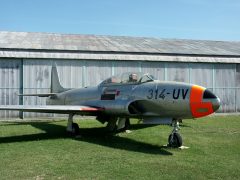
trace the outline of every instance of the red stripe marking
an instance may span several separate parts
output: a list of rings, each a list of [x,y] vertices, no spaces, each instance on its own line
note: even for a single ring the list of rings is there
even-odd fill
[[[104,109],[102,108],[96,108],[90,107],[88,108],[80,108],[81,111],[100,111]]]

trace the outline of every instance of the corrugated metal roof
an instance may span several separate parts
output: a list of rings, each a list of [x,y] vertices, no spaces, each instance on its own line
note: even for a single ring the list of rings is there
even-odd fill
[[[175,55],[179,54],[188,55],[202,55],[225,56],[240,56],[240,42],[238,41],[233,42],[227,41],[218,41],[196,40],[167,39],[136,37],[114,36],[87,35],[65,34],[43,33],[21,32],[12,32],[0,31],[0,49],[11,49],[40,50],[45,50],[54,51],[58,50],[63,51],[74,51],[101,52],[124,53],[161,54],[171,54]]]

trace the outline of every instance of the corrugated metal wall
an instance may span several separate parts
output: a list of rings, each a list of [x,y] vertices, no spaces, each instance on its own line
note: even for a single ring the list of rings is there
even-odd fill
[[[235,98],[236,104],[236,111],[239,112],[240,112],[240,64],[237,64],[236,67],[236,88],[237,86],[236,93],[236,100]]]
[[[19,98],[17,95],[19,94],[20,84],[20,71],[21,61],[16,59],[2,59],[1,57],[0,66],[0,104],[3,105],[15,105],[19,104]],[[19,113],[15,111],[16,112],[4,111],[0,111],[0,118],[11,117],[18,117],[19,115]]]
[[[209,88],[220,97],[222,105],[219,112],[240,112],[240,103],[238,98],[240,97],[240,65],[233,64],[191,63],[178,63],[156,62],[123,61],[104,61],[70,60],[58,59],[60,60],[42,59],[0,59],[0,104],[4,105],[11,104],[17,104],[21,103],[17,94],[19,94],[21,90],[21,81],[23,86],[22,89],[23,93],[45,93],[49,92],[51,71],[51,65],[56,62],[60,80],[63,86],[67,88],[75,88],[87,86],[93,86],[99,83],[109,76],[123,72],[136,71],[148,72],[152,74],[159,80],[165,80],[186,82],[200,85]],[[31,97],[23,97],[23,104],[30,105],[41,105],[45,104],[45,98]],[[15,112],[0,111],[0,118],[18,117],[19,113]],[[34,117],[53,116],[52,114],[24,113],[24,117]]]

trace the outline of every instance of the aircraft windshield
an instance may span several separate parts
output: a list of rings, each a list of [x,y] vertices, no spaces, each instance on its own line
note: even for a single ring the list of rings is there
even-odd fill
[[[155,79],[152,75],[148,74],[144,74],[139,72],[137,73],[131,73],[127,72],[129,73],[124,73],[119,75],[113,76],[105,80],[101,83],[101,85],[116,84],[136,84],[148,82],[154,81]]]

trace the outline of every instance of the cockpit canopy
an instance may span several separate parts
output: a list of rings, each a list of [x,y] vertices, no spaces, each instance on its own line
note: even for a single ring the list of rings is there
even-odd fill
[[[113,76],[103,81],[100,85],[104,86],[106,85],[129,84],[139,84],[153,81],[155,80],[154,76],[151,75],[147,73],[145,74],[140,72],[134,73],[136,72],[126,72],[128,73],[124,73]]]

